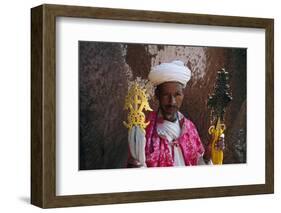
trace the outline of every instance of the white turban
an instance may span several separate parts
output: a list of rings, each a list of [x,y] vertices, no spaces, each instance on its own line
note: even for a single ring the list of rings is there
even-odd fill
[[[152,83],[155,86],[159,85],[165,82],[177,82],[181,83],[185,87],[187,83],[190,80],[191,76],[191,72],[189,68],[185,66],[183,62],[179,60],[175,60],[170,63],[163,63],[159,65],[152,67],[152,68],[148,76],[148,78]]]

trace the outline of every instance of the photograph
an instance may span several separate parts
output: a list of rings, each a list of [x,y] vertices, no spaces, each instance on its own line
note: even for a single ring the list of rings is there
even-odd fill
[[[247,98],[246,93],[247,83],[247,48],[159,44],[126,43],[91,41],[78,40],[79,104],[79,170],[138,168],[209,165],[236,164],[247,164]]]

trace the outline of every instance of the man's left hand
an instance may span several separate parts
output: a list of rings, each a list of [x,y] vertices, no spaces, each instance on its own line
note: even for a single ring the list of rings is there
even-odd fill
[[[225,148],[225,143],[224,134],[222,134],[219,139],[215,144],[215,149],[218,151],[223,151]],[[206,147],[205,152],[203,157],[205,161],[205,162],[209,162],[211,159],[212,145],[210,142],[209,145]]]
[[[224,134],[222,134],[219,139],[215,144],[215,146],[214,146],[217,151],[223,151],[225,148],[225,143]]]

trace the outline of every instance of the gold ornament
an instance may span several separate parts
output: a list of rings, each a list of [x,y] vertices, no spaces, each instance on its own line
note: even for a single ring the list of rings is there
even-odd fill
[[[145,115],[143,112],[143,110],[149,111],[153,111],[152,110],[149,105],[145,87],[143,88],[135,81],[131,86],[125,99],[125,102],[124,109],[129,111],[127,118],[128,122],[123,121],[123,123],[129,130],[134,126],[140,126],[143,132],[145,129],[149,123],[150,122],[145,122]]]

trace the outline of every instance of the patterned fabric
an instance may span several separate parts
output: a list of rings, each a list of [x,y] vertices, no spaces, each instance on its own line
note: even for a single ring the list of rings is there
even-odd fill
[[[157,123],[163,122],[163,118],[159,116],[158,117],[156,112],[151,112],[148,116],[148,120],[150,122],[146,129],[146,145],[145,150],[147,167],[163,167],[174,166],[173,153],[170,152],[167,138],[160,136],[157,132]],[[180,137],[173,142],[178,145],[181,149],[184,159],[186,166],[197,165],[199,159],[203,154],[205,150],[202,144],[198,133],[194,124],[190,120],[186,118],[179,112],[181,131]]]

